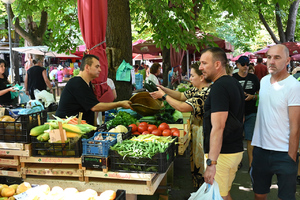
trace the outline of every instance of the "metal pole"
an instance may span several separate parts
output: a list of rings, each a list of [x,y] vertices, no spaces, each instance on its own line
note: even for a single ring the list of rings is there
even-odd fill
[[[190,51],[186,50],[187,64],[187,74],[188,80],[190,76],[189,73],[189,52]]]
[[[9,46],[10,62],[10,71],[12,83],[14,82],[14,74],[12,58],[12,48],[11,33],[11,26],[10,11],[10,4],[7,4],[7,8],[8,20],[8,28],[9,42]]]

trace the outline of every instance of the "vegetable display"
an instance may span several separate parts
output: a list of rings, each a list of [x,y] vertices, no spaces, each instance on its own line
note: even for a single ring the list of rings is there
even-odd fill
[[[109,120],[106,124],[108,129],[113,126],[123,125],[127,127],[131,124],[135,124],[137,121],[137,119],[129,114],[129,113],[122,111],[121,111],[116,114],[116,115],[112,113],[110,114],[115,116],[115,118],[111,120]]]
[[[141,158],[145,158],[147,157],[151,159],[155,154],[159,153],[163,153],[168,147],[170,142],[171,144],[177,138],[167,137],[161,137],[149,134],[145,135],[140,135],[129,140],[126,140],[121,143],[117,143],[109,149],[116,151],[124,158],[128,156],[129,157]]]

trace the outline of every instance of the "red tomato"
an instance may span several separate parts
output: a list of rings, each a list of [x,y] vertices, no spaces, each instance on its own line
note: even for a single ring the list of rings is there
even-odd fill
[[[155,125],[148,125],[148,130],[151,134],[153,130],[157,129],[157,126]]]
[[[158,128],[158,129],[162,131],[166,129],[169,129],[169,125],[166,123],[161,123]]]
[[[180,135],[180,131],[178,130],[173,132],[173,136],[175,136],[179,137]]]
[[[135,132],[137,131],[137,125],[136,124],[132,124],[128,126],[133,128],[132,129],[132,130],[130,131]]]
[[[143,133],[145,131],[147,131],[147,126],[145,125],[139,125],[138,128],[138,132]]]
[[[139,126],[140,125],[144,125],[148,126],[148,123],[146,122],[140,122]]]
[[[149,131],[145,131],[141,134],[143,135],[150,134],[150,132]]]
[[[184,135],[188,134],[186,133],[188,132],[184,131]]]
[[[161,136],[162,132],[158,129],[156,129],[152,131],[151,134],[158,136]]]
[[[140,135],[141,133],[137,131],[136,131],[131,134],[133,135]]]
[[[172,134],[176,131],[180,131],[179,130],[178,128],[172,128],[170,129]]]
[[[162,133],[163,136],[172,136],[171,130],[169,129],[165,129]]]

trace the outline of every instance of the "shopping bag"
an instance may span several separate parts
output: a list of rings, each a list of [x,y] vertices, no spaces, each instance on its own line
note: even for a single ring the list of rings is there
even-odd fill
[[[123,81],[130,82],[131,78],[131,70],[133,67],[128,63],[124,60],[123,61],[118,68],[117,72],[116,73],[116,80],[119,81]]]
[[[220,194],[219,189],[219,187],[216,181],[214,180],[213,184],[211,185],[207,183],[204,182],[202,185],[196,192],[192,193],[191,194],[190,198],[187,200],[223,200],[223,199]]]

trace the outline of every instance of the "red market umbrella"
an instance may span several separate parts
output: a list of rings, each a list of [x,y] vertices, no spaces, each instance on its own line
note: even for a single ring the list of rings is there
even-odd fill
[[[289,55],[292,56],[296,54],[300,54],[300,42],[286,42],[281,44],[285,45],[289,50]],[[270,47],[274,45],[275,45],[277,44],[272,44],[267,46]]]
[[[107,94],[110,90],[106,82],[108,73],[108,66],[107,59],[105,51],[106,47],[105,38],[106,33],[107,13],[107,0],[77,0],[78,6],[78,17],[79,23],[81,30],[82,36],[86,45],[87,51],[88,53],[93,54],[99,57],[100,62],[101,66],[101,72],[98,78],[94,79],[92,82],[94,89],[95,94],[100,102],[106,102],[113,101],[113,95],[107,96]],[[106,97],[104,100],[100,98],[105,95]],[[112,96],[112,98],[109,97]]]
[[[132,59],[137,60],[162,60],[162,56],[158,55],[146,54],[139,54],[133,53],[132,55]]]
[[[132,51],[133,53],[142,54],[152,54],[157,55],[162,52],[161,48],[157,48],[156,45],[153,40],[143,40],[139,39],[139,40],[133,43],[132,46]]]
[[[300,54],[296,54],[292,56],[291,55],[291,60],[294,61],[300,61]]]
[[[231,61],[236,61],[242,56],[246,56],[250,58],[250,59],[254,59],[255,57],[253,53],[249,52],[245,52],[245,53],[239,55],[233,58]]]
[[[269,49],[268,47],[263,49],[262,49],[253,53],[254,55],[259,56],[263,58],[266,58],[266,54]]]
[[[300,43],[296,42],[286,42],[281,44],[285,45],[289,50],[289,55],[291,56],[296,54],[300,54]]]

